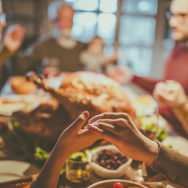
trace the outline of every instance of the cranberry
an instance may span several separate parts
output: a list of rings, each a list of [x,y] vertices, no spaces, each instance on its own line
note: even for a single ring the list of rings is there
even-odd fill
[[[124,188],[123,184],[119,182],[115,182],[113,186],[113,188]]]

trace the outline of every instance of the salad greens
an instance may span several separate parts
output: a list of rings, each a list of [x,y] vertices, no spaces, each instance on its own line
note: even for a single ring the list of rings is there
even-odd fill
[[[138,128],[141,130],[146,130],[152,132],[156,132],[157,130],[157,126],[155,125],[156,124],[148,120],[146,116],[141,116],[139,117],[141,121],[141,126]]]
[[[162,129],[162,128],[158,130],[157,134],[156,141],[162,142],[166,139],[168,135],[166,131],[164,130],[166,129]]]

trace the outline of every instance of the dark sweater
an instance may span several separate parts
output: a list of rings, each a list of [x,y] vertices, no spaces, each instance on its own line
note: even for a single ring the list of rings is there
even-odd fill
[[[84,69],[83,68],[79,60],[80,51],[81,52],[87,46],[83,43],[79,42],[78,41],[76,47],[72,49],[66,49],[60,46],[54,38],[49,38],[45,40],[44,40],[36,45],[31,49],[29,53],[23,55],[19,54],[15,55],[12,59],[12,64],[14,73],[18,74],[22,74],[35,68],[37,64],[41,64],[43,58],[48,57],[55,57],[59,59],[60,61],[60,70],[63,71],[72,72],[80,70]]]
[[[9,59],[8,58],[12,57],[12,74],[15,75],[20,74],[24,74],[29,71],[32,70],[36,70],[36,65],[41,65],[42,61],[43,58],[48,57],[55,57],[59,59],[60,61],[60,70],[62,71],[69,72],[73,72],[81,70],[83,70],[83,66],[81,64],[79,60],[79,56],[82,50],[86,49],[86,44],[82,43],[78,41],[76,46],[72,49],[66,49],[60,46],[56,40],[56,39],[52,38],[48,38],[44,40],[41,40],[35,45],[29,49],[28,48],[25,52],[19,53],[18,52],[14,54],[8,51],[8,50],[5,46],[0,52],[0,91],[8,77],[8,72],[5,66],[5,62]]]

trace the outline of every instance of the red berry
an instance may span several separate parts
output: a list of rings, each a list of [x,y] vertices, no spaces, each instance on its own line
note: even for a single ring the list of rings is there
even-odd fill
[[[124,188],[123,184],[119,182],[115,182],[113,186],[113,188]]]

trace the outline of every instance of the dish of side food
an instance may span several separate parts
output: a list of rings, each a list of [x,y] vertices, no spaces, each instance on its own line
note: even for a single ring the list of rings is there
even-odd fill
[[[135,183],[131,181],[117,179],[113,179],[111,180],[107,180],[101,181],[91,185],[92,186],[87,187],[90,188],[146,188],[146,186]]]

